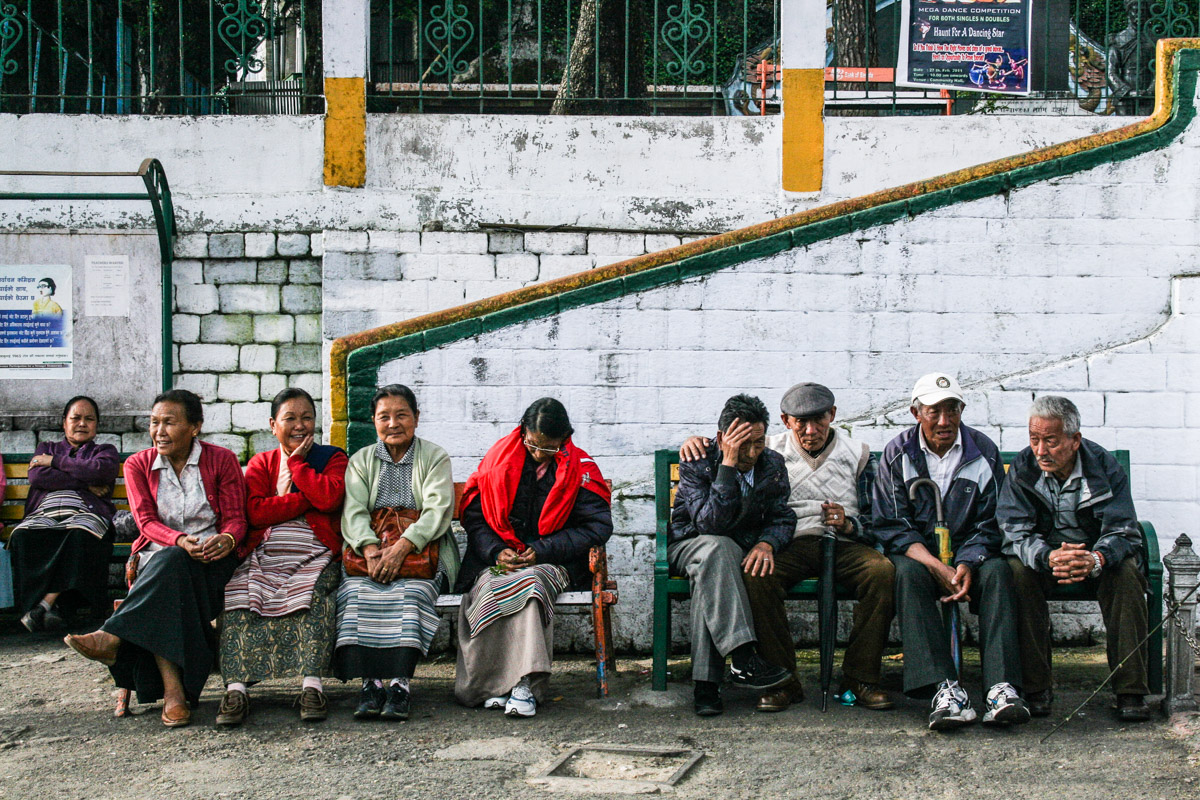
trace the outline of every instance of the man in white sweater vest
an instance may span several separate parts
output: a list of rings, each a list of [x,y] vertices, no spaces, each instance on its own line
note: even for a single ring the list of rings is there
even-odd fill
[[[873,548],[871,532],[871,486],[874,470],[868,447],[833,427],[836,411],[834,393],[818,383],[801,383],[787,390],[781,402],[781,418],[787,430],[767,437],[767,447],[784,455],[790,483],[789,507],[798,515],[793,539],[775,558],[773,573],[761,576],[743,575],[751,606],[761,656],[792,673],[792,681],[759,697],[759,711],[780,711],[804,697],[796,672],[795,646],[784,605],[785,593],[797,582],[820,575],[822,534],[830,526],[837,534],[835,577],[839,584],[853,589],[857,598],[853,625],[843,663],[842,701],[878,710],[892,708],[893,702],[879,686],[881,661],[893,615],[894,597],[894,569],[890,561]],[[681,460],[693,460],[708,442],[695,436],[681,448]]]

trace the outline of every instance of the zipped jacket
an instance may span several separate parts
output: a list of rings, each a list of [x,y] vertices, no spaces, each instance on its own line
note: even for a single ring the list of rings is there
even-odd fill
[[[1106,569],[1114,567],[1126,558],[1135,557],[1140,565],[1143,554],[1143,539],[1132,500],[1129,481],[1124,469],[1104,447],[1084,438],[1076,456],[1081,460],[1082,480],[1079,505],[1076,511],[1077,524],[1086,536],[1085,546],[1104,555]],[[1049,502],[1035,487],[1042,474],[1031,448],[1026,447],[1013,461],[1000,494],[997,515],[1004,537],[1004,553],[1017,556],[1028,568],[1050,573],[1049,554],[1065,540],[1055,528],[1054,511]]]
[[[999,488],[1003,479],[1003,468],[997,447],[986,435],[965,425],[960,425],[962,456],[943,501],[945,521],[950,531],[955,565],[964,564],[974,567],[1001,554],[1002,538],[995,518]],[[916,479],[929,477],[925,454],[920,445],[919,426],[913,426],[890,441],[884,449],[875,481],[873,504],[874,537],[887,555],[902,554],[913,544],[922,543],[936,556],[938,547],[935,535],[936,509],[933,491],[928,487],[919,488],[915,501],[909,498],[909,487]]]
[[[748,550],[760,542],[768,542],[777,554],[791,541],[796,523],[796,514],[788,505],[790,485],[783,455],[765,448],[754,466],[754,486],[743,503],[737,470],[721,464],[722,454],[714,439],[704,458],[680,464],[680,475],[667,539],[671,544],[699,535],[727,536],[735,540],[743,550]]]

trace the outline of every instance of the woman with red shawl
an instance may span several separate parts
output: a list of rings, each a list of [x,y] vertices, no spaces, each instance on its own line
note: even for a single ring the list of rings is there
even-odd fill
[[[467,550],[456,590],[464,594],[458,617],[458,652],[455,697],[463,705],[505,710],[508,716],[533,716],[546,691],[552,662],[554,602],[561,591],[589,588],[588,554],[591,547],[605,543],[613,531],[609,489],[593,459],[570,440],[573,432],[565,407],[555,398],[541,398],[526,410],[517,429],[492,446],[467,484],[461,502],[460,520],[467,534]]]

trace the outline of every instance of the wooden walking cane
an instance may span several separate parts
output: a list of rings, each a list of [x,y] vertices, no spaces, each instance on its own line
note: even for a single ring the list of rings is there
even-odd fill
[[[909,485],[909,500],[915,500],[916,490],[922,486],[928,485],[933,493],[935,504],[935,520],[934,533],[938,543],[938,558],[944,565],[952,566],[953,556],[951,545],[950,532],[946,524],[940,487],[931,478],[918,478]],[[955,667],[956,677],[961,675],[962,658],[961,653],[958,603],[943,603],[943,615],[944,621],[950,632],[950,644],[952,659]]]

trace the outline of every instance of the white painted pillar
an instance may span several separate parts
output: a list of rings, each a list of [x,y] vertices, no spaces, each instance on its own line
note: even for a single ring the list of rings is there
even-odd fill
[[[824,142],[823,117],[826,10],[825,0],[789,0],[781,4],[781,43],[783,67],[782,189],[793,192],[812,192],[820,190],[822,183]]]

